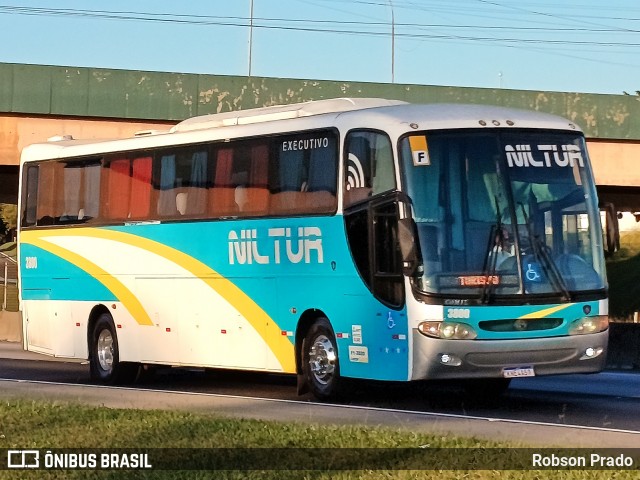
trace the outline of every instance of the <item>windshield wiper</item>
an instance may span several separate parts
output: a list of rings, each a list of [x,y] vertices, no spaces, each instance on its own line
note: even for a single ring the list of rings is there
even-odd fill
[[[563,300],[570,301],[570,293],[556,263],[550,254],[549,249],[544,241],[539,236],[534,233],[523,204],[519,203],[521,208],[533,252],[536,259],[540,259],[544,272],[549,279],[553,287],[561,292]]]
[[[494,285],[494,278],[497,267],[498,254],[500,250],[504,248],[506,237],[501,218],[502,216],[497,195],[494,195],[497,215],[496,222],[491,228],[490,234],[483,267],[484,284],[480,299],[480,304],[488,304],[492,289]]]

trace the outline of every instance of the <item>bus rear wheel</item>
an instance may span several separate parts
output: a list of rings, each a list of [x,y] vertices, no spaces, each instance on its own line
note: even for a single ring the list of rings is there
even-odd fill
[[[331,326],[326,318],[321,318],[312,325],[305,338],[302,351],[302,363],[307,384],[313,395],[320,400],[326,400],[334,398],[338,395],[340,380],[338,353],[336,341]]]
[[[135,380],[139,369],[139,364],[120,362],[118,342],[114,323],[112,317],[107,313],[103,313],[97,320],[91,333],[89,348],[90,348],[90,371],[91,379],[100,383],[106,384],[129,383]]]

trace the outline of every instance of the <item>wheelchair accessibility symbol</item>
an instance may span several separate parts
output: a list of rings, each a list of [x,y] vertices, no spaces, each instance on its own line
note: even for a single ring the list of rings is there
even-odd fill
[[[527,269],[525,273],[526,277],[527,280],[533,282],[540,282],[541,280],[541,276],[539,272],[539,268],[537,264],[533,263],[527,263]]]

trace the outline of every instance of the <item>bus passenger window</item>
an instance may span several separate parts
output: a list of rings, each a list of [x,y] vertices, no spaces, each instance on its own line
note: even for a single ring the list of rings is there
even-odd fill
[[[64,192],[63,185],[63,164],[59,162],[44,162],[39,165],[38,186],[39,194],[37,200],[37,225],[53,225],[61,215],[62,204],[63,200],[62,196]]]
[[[208,151],[201,148],[175,148],[161,153],[155,175],[156,179],[155,184],[159,191],[157,197],[157,214],[164,217],[175,217],[184,216],[191,217],[204,215],[207,209],[209,177]]]
[[[269,197],[268,178],[269,156],[269,150],[267,144],[258,144],[251,147],[250,152],[250,161],[247,180],[244,191],[236,191],[236,196],[242,204],[238,203],[241,212],[251,215],[257,215],[264,214],[268,211]]]
[[[233,149],[229,148],[221,148],[216,153],[216,165],[212,191],[210,192],[208,200],[208,214],[213,217],[233,216],[237,214],[237,206],[234,200],[234,187],[232,183],[232,171]]]
[[[26,172],[24,189],[22,226],[37,226],[85,223],[99,216],[101,162],[100,158],[70,162],[65,160],[45,162],[28,166]]]
[[[197,151],[188,156],[191,169],[189,173],[189,181],[183,192],[179,192],[176,197],[178,211],[183,215],[201,215],[205,213],[207,204],[208,155],[208,151]],[[182,197],[185,200],[177,200]],[[181,205],[182,201],[185,204]]]
[[[286,150],[284,152],[280,146],[278,154],[276,178],[274,180],[274,192],[270,206],[271,212],[276,215],[303,213],[303,201],[307,184],[307,177],[306,156],[304,150]]]
[[[85,222],[91,219],[96,219],[99,217],[100,205],[101,166],[100,159],[86,165],[83,170],[84,176],[83,184],[84,192],[84,199],[80,214],[79,215],[79,221]]]
[[[24,188],[24,193],[23,204],[24,212],[22,216],[22,225],[23,227],[35,225],[37,220],[37,202],[38,184],[39,166],[29,166],[26,171],[26,188]]]
[[[133,168],[131,184],[130,204],[129,213],[129,218],[136,219],[142,219],[148,217],[150,210],[151,189],[152,157],[145,157],[143,158],[137,158],[133,160]]]
[[[336,189],[337,175],[337,164],[335,139],[330,137],[326,148],[314,150],[310,153],[308,180],[307,185],[305,203],[308,212],[319,213],[332,213],[337,207]]]
[[[127,219],[129,212],[130,178],[130,161],[127,159],[117,159],[111,161],[108,166],[107,200],[104,206],[106,219]]]
[[[61,162],[64,166],[63,171],[63,184],[64,190],[62,211],[60,217],[55,220],[60,224],[68,224],[85,223],[98,216],[99,211],[100,191],[100,160],[89,160],[80,162]]]
[[[177,214],[176,197],[176,193],[175,189],[176,183],[176,154],[164,154],[160,160],[160,182],[159,186],[160,190],[158,198],[157,211],[160,216],[171,216]]]
[[[150,210],[152,167],[152,156],[131,159],[123,158],[117,158],[106,162],[106,167],[102,172],[106,177],[105,191],[106,199],[103,206],[105,219],[123,220],[130,219],[141,219],[148,218]],[[85,186],[85,198],[82,217],[95,217],[97,212],[97,198],[94,198],[95,192],[99,191],[101,179],[97,174],[98,170],[92,166],[84,170]]]
[[[276,158],[274,163],[275,171],[271,178],[271,184],[270,213],[276,215],[307,214],[312,213],[333,213],[336,209],[336,191],[337,163],[336,140],[332,132],[320,131],[283,137],[275,141]]]
[[[80,208],[80,191],[82,184],[82,174],[81,165],[75,164],[66,164],[63,169],[64,187],[64,198],[62,214],[59,219],[60,223],[73,223],[77,221]]]

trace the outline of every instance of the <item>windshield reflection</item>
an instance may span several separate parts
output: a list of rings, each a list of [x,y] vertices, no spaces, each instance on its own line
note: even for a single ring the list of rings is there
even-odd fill
[[[512,131],[453,131],[421,132],[402,139],[401,144],[406,190],[412,202],[424,272],[415,279],[416,288],[427,293],[475,298],[481,303],[515,295],[551,295],[566,299],[576,292],[597,291],[605,288],[604,260],[602,253],[602,237],[595,191],[582,135],[564,132]],[[415,145],[427,146],[427,151],[416,156]]]

